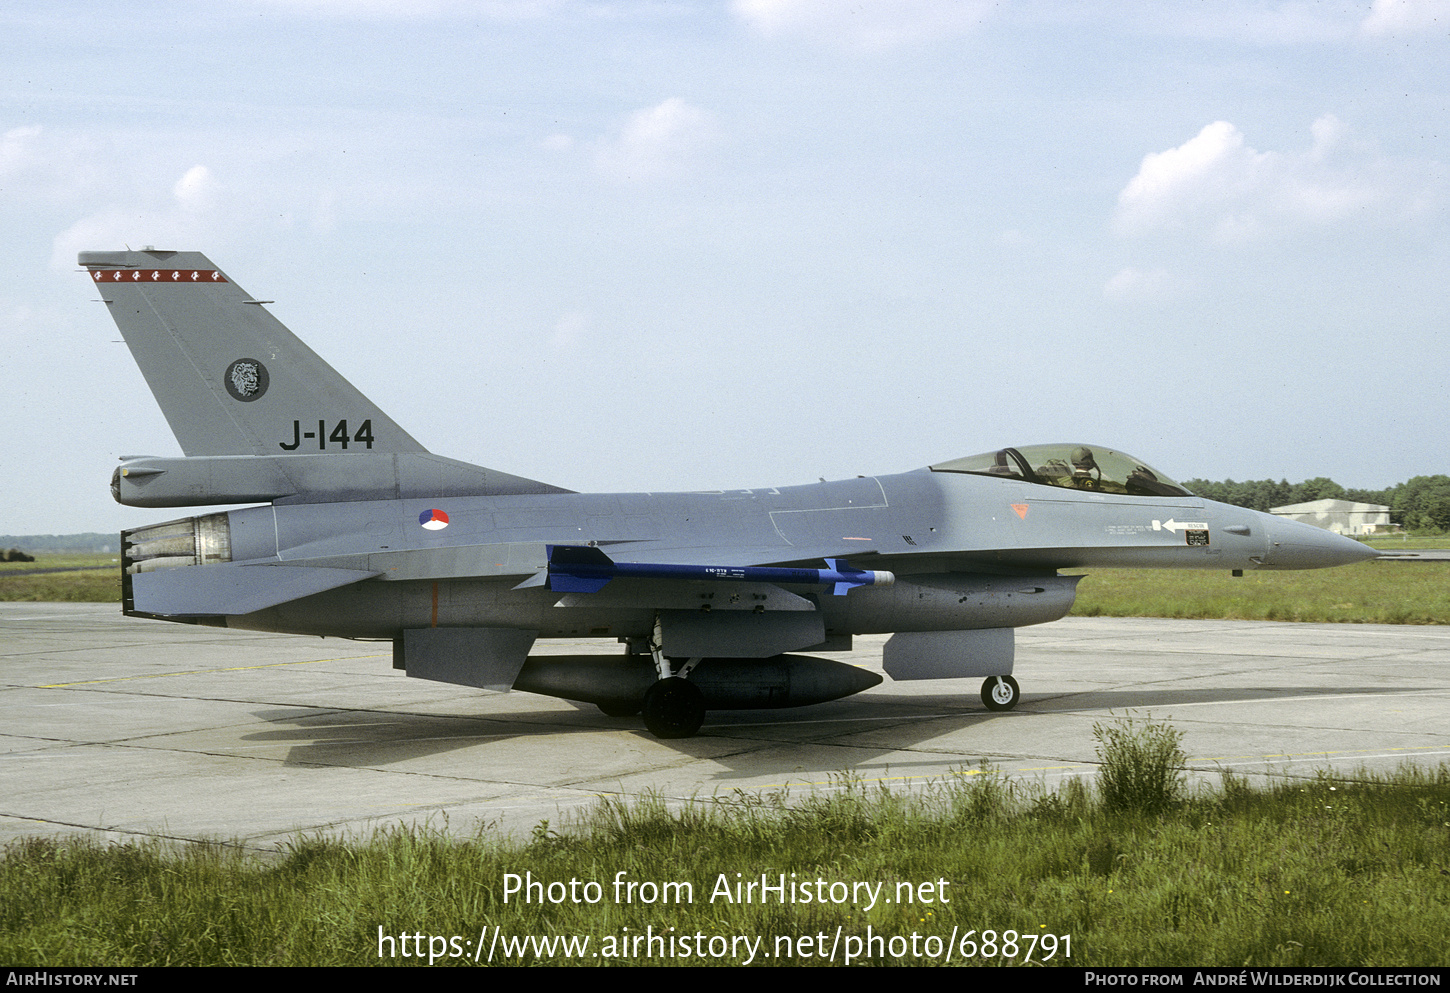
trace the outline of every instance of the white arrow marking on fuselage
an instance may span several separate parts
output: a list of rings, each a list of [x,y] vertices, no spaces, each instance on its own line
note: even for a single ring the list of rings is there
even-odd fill
[[[1176,533],[1180,530],[1207,530],[1208,526],[1206,522],[1175,522],[1172,518],[1165,522],[1161,522],[1157,520],[1152,520],[1152,526],[1154,530],[1169,530]]]

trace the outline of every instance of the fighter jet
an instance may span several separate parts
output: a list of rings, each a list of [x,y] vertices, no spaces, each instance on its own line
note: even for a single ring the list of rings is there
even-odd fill
[[[1136,457],[1094,444],[1021,445],[894,474],[799,485],[717,492],[588,494],[433,455],[283,326],[264,306],[200,253],[149,250],[80,253],[79,260],[106,303],[186,457],[126,457],[111,478],[112,495],[125,506],[159,508],[260,504],[123,531],[123,610],[126,615],[235,628],[391,642],[393,665],[411,676],[496,690],[516,689],[594,704],[610,715],[637,715],[662,739],[695,735],[710,709],[791,708],[844,697],[882,682],[876,672],[800,652],[848,651],[855,635],[888,632],[882,666],[893,680],[984,678],[980,698],[990,710],[1013,709],[1021,693],[1014,677],[1014,628],[1064,617],[1080,580],[1058,570],[1109,567],[1263,570],[1327,567],[1374,557],[1374,550],[1317,527],[1202,499]],[[617,656],[530,656],[538,638],[611,638],[624,646]]]

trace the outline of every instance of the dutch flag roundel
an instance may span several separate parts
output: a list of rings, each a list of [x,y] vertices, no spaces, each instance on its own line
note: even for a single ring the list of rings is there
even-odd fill
[[[449,517],[443,510],[434,508],[422,512],[419,516],[419,522],[422,527],[429,530],[441,530],[449,525]]]

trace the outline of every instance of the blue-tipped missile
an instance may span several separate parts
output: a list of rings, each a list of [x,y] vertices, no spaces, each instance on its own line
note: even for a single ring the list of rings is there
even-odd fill
[[[852,567],[843,559],[827,558],[827,569],[616,562],[598,547],[549,545],[548,549],[548,588],[556,592],[595,593],[613,579],[626,577],[660,579],[754,582],[832,586],[834,595],[845,595],[850,588],[871,585],[891,585],[896,580],[892,572],[859,570]]]

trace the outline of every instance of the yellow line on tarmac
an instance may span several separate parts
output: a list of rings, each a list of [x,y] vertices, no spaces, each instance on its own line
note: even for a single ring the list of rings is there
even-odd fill
[[[1375,750],[1362,749],[1312,752],[1206,757],[1190,757],[1188,762],[1233,762],[1256,761],[1295,761],[1308,758],[1327,758],[1335,756],[1358,756],[1364,758],[1384,757],[1388,754],[1411,753],[1444,748],[1438,745],[1386,747]]]

